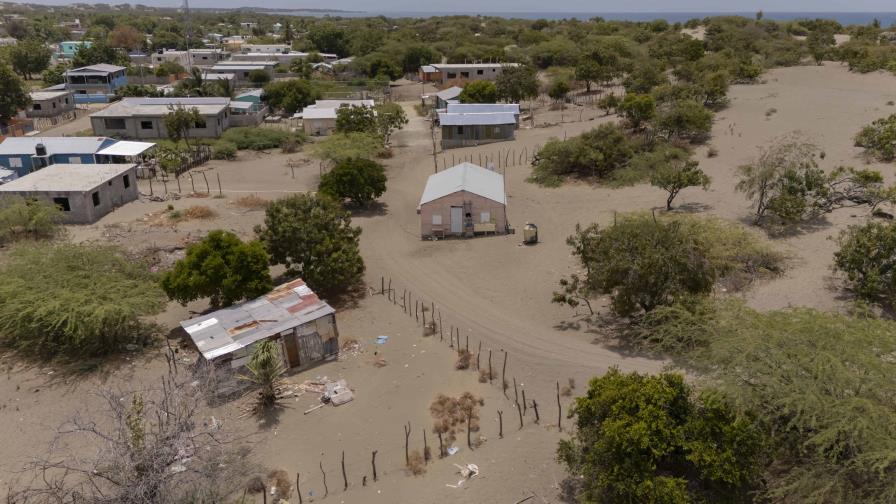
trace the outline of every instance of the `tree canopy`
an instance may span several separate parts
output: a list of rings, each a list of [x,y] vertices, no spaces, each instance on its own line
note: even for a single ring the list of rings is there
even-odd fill
[[[220,230],[210,232],[200,241],[188,247],[184,258],[176,262],[173,269],[164,274],[159,283],[169,298],[184,304],[202,298],[209,298],[212,308],[228,306],[238,301],[258,297],[270,291],[273,287],[268,266],[269,258],[262,244],[258,241],[244,242],[232,233]]]
[[[319,192],[331,197],[337,201],[348,201],[356,205],[367,205],[383,194],[386,189],[386,176],[383,166],[376,162],[368,159],[355,158],[340,161],[326,173],[321,176]]]
[[[498,92],[495,83],[487,80],[477,80],[466,85],[461,93],[458,97],[461,103],[496,103],[498,100]]]
[[[15,117],[19,109],[23,108],[29,104],[31,100],[24,83],[13,71],[9,66],[0,61],[0,89],[4,89],[0,96],[0,124],[5,125],[11,118]]]

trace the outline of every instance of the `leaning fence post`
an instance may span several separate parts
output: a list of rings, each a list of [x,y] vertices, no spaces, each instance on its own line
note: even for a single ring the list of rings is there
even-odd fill
[[[560,393],[559,380],[556,384],[557,393],[556,398],[557,398],[558,412],[558,430],[562,431],[562,426],[561,422],[562,416],[562,408],[560,398]]]
[[[371,464],[372,462],[373,479],[375,483],[377,480],[376,462],[376,458],[377,450],[373,450],[372,453],[372,459]]]
[[[507,351],[503,349],[504,353],[504,360],[502,368],[502,391],[507,398],[506,392],[508,385],[505,377],[506,373],[507,357]]]

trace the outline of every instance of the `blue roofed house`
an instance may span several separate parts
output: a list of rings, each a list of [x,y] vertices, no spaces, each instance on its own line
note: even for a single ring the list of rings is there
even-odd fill
[[[118,89],[127,84],[126,68],[121,66],[106,64],[97,64],[69,70],[65,72],[66,82],[66,88],[74,93],[75,103],[107,103]]]
[[[99,151],[116,143],[115,139],[104,137],[8,137],[0,145],[0,169],[8,169],[16,172],[19,177],[48,166],[56,164],[93,164],[97,162],[96,155]]]

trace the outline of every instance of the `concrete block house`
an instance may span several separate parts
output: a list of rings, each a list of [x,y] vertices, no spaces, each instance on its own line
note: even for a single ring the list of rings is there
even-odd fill
[[[465,162],[428,177],[418,208],[421,226],[421,238],[426,239],[453,237],[469,237],[485,234],[506,234],[508,230],[506,211],[506,199],[503,175],[471,163]]]
[[[155,139],[168,137],[163,118],[171,111],[171,107],[182,106],[188,109],[195,107],[202,117],[202,121],[196,123],[189,133],[190,138],[218,138],[229,126],[230,112],[229,107],[231,100],[227,98],[210,97],[202,98],[166,98],[125,98],[90,116],[91,125],[95,134],[102,136],[110,136],[133,139]]]

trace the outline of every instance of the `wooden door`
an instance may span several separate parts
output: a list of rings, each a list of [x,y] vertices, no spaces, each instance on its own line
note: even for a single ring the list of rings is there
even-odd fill
[[[463,232],[463,211],[462,207],[450,207],[450,214],[451,220],[450,224],[451,228],[451,232],[459,234]]]
[[[282,334],[288,367],[297,367],[300,363],[299,350],[295,334],[291,330]]]
[[[312,333],[298,336],[298,344],[300,356],[300,362],[302,366],[306,366],[313,362],[315,362],[323,359],[324,353],[323,345],[321,337],[316,331]]]

